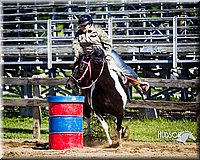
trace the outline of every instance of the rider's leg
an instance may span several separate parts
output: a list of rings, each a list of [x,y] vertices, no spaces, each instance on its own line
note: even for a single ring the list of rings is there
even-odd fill
[[[132,77],[137,79],[138,77],[137,73],[129,66],[126,64],[116,51],[112,50],[111,55],[113,58],[116,65],[116,66],[120,68],[124,74],[132,76]]]
[[[128,66],[118,54],[116,51],[112,50],[111,56],[112,56],[117,67],[121,69],[120,70],[124,73],[122,74],[125,74],[128,80],[132,85],[137,86],[140,88],[141,88],[142,91],[147,91],[149,88],[149,84],[147,82],[143,82],[139,81],[137,73],[129,66]]]

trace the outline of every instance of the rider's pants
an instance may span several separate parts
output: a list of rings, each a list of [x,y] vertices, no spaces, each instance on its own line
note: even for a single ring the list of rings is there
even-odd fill
[[[127,65],[115,50],[112,50],[112,51],[111,55],[117,67],[121,70],[123,74],[131,76],[134,78],[138,78],[138,76],[136,72],[129,66]]]

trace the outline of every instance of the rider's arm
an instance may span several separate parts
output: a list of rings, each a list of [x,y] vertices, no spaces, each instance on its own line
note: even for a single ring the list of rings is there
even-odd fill
[[[76,58],[78,58],[81,52],[82,54],[83,52],[83,48],[82,48],[78,39],[79,33],[77,32],[74,39],[72,43],[72,54],[74,54]]]
[[[112,47],[112,43],[110,38],[108,36],[106,32],[99,28],[96,28],[96,30],[100,39],[101,42],[104,49],[106,50],[107,54],[111,54]]]

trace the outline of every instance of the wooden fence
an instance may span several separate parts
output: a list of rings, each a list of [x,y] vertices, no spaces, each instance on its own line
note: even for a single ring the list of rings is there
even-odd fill
[[[13,106],[32,106],[33,108],[33,138],[38,139],[40,138],[41,115],[41,106],[48,107],[48,103],[46,99],[39,98],[38,86],[41,85],[52,86],[65,85],[68,78],[30,78],[26,77],[22,78],[16,77],[12,77],[14,78],[2,78],[2,81],[4,85],[32,85],[33,87],[33,98],[26,98],[28,99],[20,98],[2,98],[1,102],[4,107]],[[197,101],[195,102],[181,102],[153,100],[132,100],[130,104],[129,102],[126,107],[127,108],[131,109],[142,108],[152,108],[157,109],[172,110],[176,110],[187,111],[185,110],[195,111],[199,110],[199,100],[198,102],[199,94],[199,90],[200,86],[199,79],[186,80],[174,79],[170,79],[148,78],[141,78],[142,81],[145,81],[149,82],[150,86],[153,87],[157,86],[162,87],[188,88],[192,88],[197,90]]]

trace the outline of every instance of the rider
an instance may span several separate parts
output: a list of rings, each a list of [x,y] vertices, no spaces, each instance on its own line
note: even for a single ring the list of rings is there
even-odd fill
[[[105,55],[109,55],[111,57],[109,61],[108,60],[109,66],[110,68],[115,70],[119,73],[125,75],[129,83],[127,84],[132,85],[139,87],[143,92],[148,90],[150,85],[146,82],[142,82],[138,80],[138,76],[137,74],[130,66],[126,65],[126,64],[118,54],[116,51],[112,50],[112,43],[106,32],[105,32],[101,29],[94,26],[92,17],[89,15],[81,15],[78,22],[80,28],[75,35],[75,37],[72,44],[72,51],[76,58],[78,58],[80,53],[81,54],[85,54],[84,53],[92,51],[92,47],[94,46],[99,47],[104,50]]]

